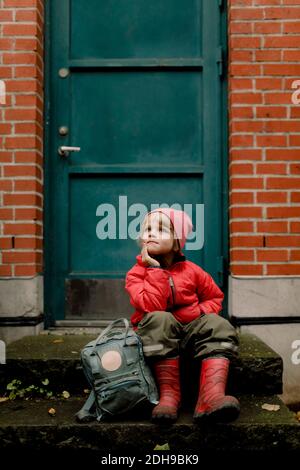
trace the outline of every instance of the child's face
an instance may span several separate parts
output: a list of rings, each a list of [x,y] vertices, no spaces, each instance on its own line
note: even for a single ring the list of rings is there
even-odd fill
[[[164,214],[160,212],[154,212],[148,216],[144,226],[144,231],[142,234],[141,238],[143,242],[147,243],[147,250],[149,254],[155,255],[166,254],[172,251],[174,246],[174,237],[172,228],[172,224],[169,218]]]

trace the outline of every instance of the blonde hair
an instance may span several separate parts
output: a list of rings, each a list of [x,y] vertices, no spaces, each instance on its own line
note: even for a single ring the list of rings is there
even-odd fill
[[[169,217],[161,212],[157,211],[161,214],[160,220],[162,224],[162,226],[168,226],[170,229],[172,235],[174,240],[173,247],[173,251],[176,252],[180,251],[181,247],[180,246],[179,240],[178,238],[174,236],[175,232],[173,223]],[[149,220],[149,212],[145,217],[143,222],[141,225],[141,229],[138,237],[136,241],[140,249],[141,248],[143,244],[142,240],[142,236],[145,230]],[[168,218],[168,225],[166,222]]]

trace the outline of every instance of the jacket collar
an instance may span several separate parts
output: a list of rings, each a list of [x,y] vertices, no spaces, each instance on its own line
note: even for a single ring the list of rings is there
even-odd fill
[[[169,268],[171,268],[177,263],[181,261],[185,261],[186,259],[185,255],[184,255],[181,251],[176,253],[172,264]],[[137,263],[140,265],[145,267],[144,263],[143,263],[141,254],[140,254],[136,256]]]

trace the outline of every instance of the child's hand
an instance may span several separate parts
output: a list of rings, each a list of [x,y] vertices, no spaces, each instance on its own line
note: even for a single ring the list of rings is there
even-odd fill
[[[147,248],[147,243],[144,243],[142,249],[141,254],[143,263],[149,266],[153,266],[158,267],[160,266],[160,263],[149,255]]]

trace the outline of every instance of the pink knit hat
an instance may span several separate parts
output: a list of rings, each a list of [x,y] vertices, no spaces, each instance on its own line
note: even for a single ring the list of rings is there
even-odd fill
[[[179,241],[181,249],[185,246],[186,239],[189,234],[193,229],[193,225],[191,220],[189,216],[183,211],[170,208],[158,208],[148,213],[147,216],[150,214],[158,211],[164,213],[172,221],[175,233],[174,235]]]

